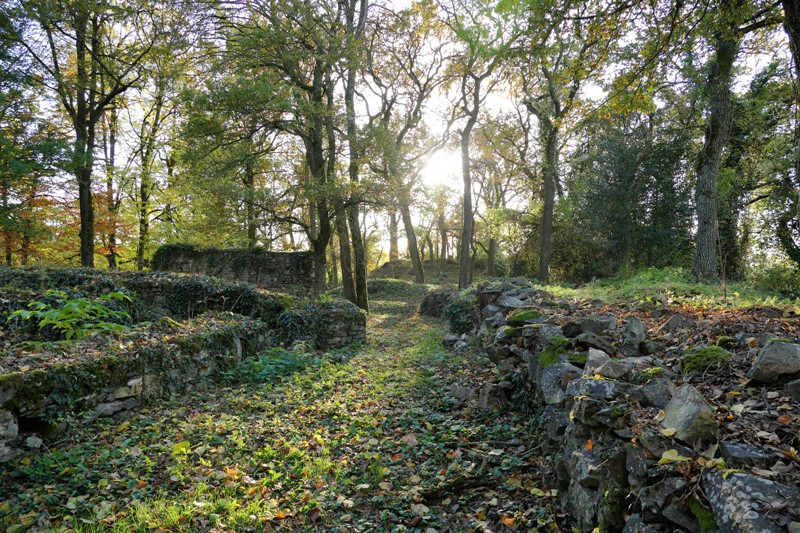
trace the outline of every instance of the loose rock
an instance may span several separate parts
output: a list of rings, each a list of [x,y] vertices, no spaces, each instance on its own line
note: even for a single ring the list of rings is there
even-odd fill
[[[676,428],[675,438],[692,445],[697,441],[716,441],[718,433],[718,425],[715,416],[715,411],[705,400],[696,389],[689,384],[685,384],[676,390],[671,400],[665,409],[666,416],[662,422],[663,428]]]
[[[773,340],[760,351],[747,376],[762,383],[774,384],[787,381],[800,375],[800,345],[786,342]]]

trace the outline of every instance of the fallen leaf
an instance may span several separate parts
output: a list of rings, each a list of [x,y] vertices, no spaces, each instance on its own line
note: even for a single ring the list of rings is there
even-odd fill
[[[674,449],[670,449],[663,452],[662,456],[658,463],[660,465],[666,464],[672,462],[683,462],[692,460],[688,457],[682,456]]]
[[[409,433],[400,439],[400,442],[402,442],[410,446],[414,446],[418,445],[418,441],[414,435],[413,433]]]
[[[671,427],[667,428],[665,428],[661,430],[661,434],[666,437],[671,437],[675,435],[678,429]]]
[[[502,523],[507,526],[510,527],[514,526],[516,519],[513,517],[503,516],[501,519]]]
[[[588,439],[586,443],[586,448],[588,451],[592,451],[593,449],[593,443],[592,439]]]

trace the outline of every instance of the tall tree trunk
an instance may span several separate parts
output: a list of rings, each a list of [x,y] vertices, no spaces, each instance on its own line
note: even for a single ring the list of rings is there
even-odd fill
[[[255,213],[255,173],[252,159],[248,159],[246,165],[245,174],[243,177],[243,182],[245,189],[245,212],[247,231],[247,246],[251,248],[257,246],[257,227]]]
[[[149,202],[151,179],[148,172],[143,172],[140,183],[139,192],[138,225],[137,251],[136,260],[136,267],[138,271],[143,270],[145,265],[145,253],[149,232]]]
[[[798,230],[796,221],[800,221],[800,197],[797,192],[800,182],[800,124],[796,123],[794,135],[795,165],[794,183],[787,186],[790,192],[791,206],[786,209],[779,219],[777,235],[784,250],[787,254],[796,264],[800,266],[800,249],[791,235]],[[784,13],[784,29],[789,39],[794,69],[794,86],[795,108],[800,112],[800,0],[783,0],[782,5]]]
[[[489,244],[487,252],[487,276],[496,276],[496,260],[498,245],[497,241],[494,237],[490,237]]]
[[[365,28],[368,6],[367,0],[348,0],[345,13],[347,34],[350,38],[348,44],[349,52],[354,55],[348,59],[345,89],[345,103],[347,127],[347,136],[349,151],[349,163],[348,170],[350,182],[356,184],[359,180],[359,170],[357,134],[355,107],[355,95],[358,60],[355,52],[360,46],[359,40]],[[348,220],[352,243],[355,290],[355,302],[357,306],[365,311],[369,311],[367,287],[367,266],[366,249],[359,219],[359,205],[354,203],[348,207]]]
[[[417,238],[413,226],[413,221],[410,212],[410,208],[405,198],[401,202],[400,209],[408,244],[408,249],[411,260],[416,283],[425,283],[423,266],[420,257]]]
[[[395,262],[399,260],[398,230],[398,224],[397,213],[394,209],[389,211],[389,239],[390,243],[389,258],[389,262]]]
[[[440,227],[441,249],[440,253],[439,274],[439,278],[444,277],[446,270],[446,263],[448,247],[448,233],[446,228],[444,224],[443,217],[440,217]]]
[[[109,269],[112,270],[117,270],[117,241],[118,205],[115,201],[114,187],[115,169],[115,160],[117,133],[117,117],[116,108],[112,107],[104,118],[103,144],[105,160],[107,207],[108,212],[111,219],[109,232],[106,237],[108,250],[106,257]]]
[[[470,253],[473,236],[473,215],[471,166],[469,144],[471,131],[477,119],[477,110],[474,115],[470,117],[462,132],[460,141],[462,166],[463,190],[462,230],[459,257],[459,289],[467,288],[469,281]]]
[[[697,214],[697,228],[696,249],[693,264],[692,273],[695,278],[701,280],[718,280],[718,221],[717,216],[718,202],[717,182],[723,151],[728,141],[732,120],[731,86],[733,77],[733,65],[737,55],[739,46],[738,39],[719,36],[714,41],[714,54],[710,61],[707,81],[708,103],[708,116],[705,135],[705,143],[699,155],[696,168],[697,176],[695,191],[695,199]]]
[[[347,217],[342,207],[336,214],[335,221],[336,232],[339,243],[339,253],[341,269],[343,293],[345,298],[349,301],[355,303],[356,297],[356,290],[352,266],[352,259],[349,238]]]
[[[556,183],[558,179],[559,166],[558,131],[557,127],[548,120],[541,120],[540,123],[543,130],[544,145],[543,178],[543,211],[540,226],[540,249],[538,279],[544,283],[549,283],[549,266],[552,247],[552,239]]]
[[[4,185],[0,191],[2,205],[2,209],[4,217],[7,221],[8,225],[3,232],[4,242],[5,261],[6,265],[10,267],[12,264],[12,232],[10,228],[11,224],[11,216],[9,204],[9,194],[8,187]]]

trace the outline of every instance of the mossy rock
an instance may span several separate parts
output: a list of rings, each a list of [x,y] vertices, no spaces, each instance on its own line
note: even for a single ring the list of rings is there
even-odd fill
[[[552,339],[550,343],[542,352],[539,357],[539,363],[542,368],[558,363],[563,355],[572,347],[572,343],[568,338],[557,336]]]
[[[582,367],[586,364],[588,357],[588,352],[582,352],[578,353],[570,354],[567,357],[568,362]]]
[[[520,337],[520,329],[516,327],[506,325],[500,327],[495,335],[496,338],[500,337],[504,339],[514,339]]]
[[[699,523],[701,533],[705,533],[715,531],[719,529],[714,513],[705,507],[696,500],[693,499],[689,504],[690,511],[697,519]]]
[[[522,325],[535,323],[541,321],[543,313],[535,309],[527,308],[521,308],[513,311],[506,317],[506,321],[511,325],[516,326],[522,326]]]
[[[717,340],[715,344],[717,346],[726,349],[730,349],[736,346],[737,342],[734,337],[726,336],[720,336]]]
[[[730,362],[732,355],[730,352],[719,346],[704,346],[698,346],[687,351],[682,355],[681,367],[684,374],[694,371],[702,372],[712,367],[725,363]]]

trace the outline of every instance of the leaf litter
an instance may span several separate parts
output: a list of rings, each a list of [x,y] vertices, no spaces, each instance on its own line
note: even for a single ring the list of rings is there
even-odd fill
[[[537,451],[536,423],[521,413],[479,410],[474,401],[456,402],[449,392],[452,385],[477,387],[496,373],[484,357],[468,353],[452,354],[442,348],[443,323],[415,314],[424,288],[409,286],[400,306],[396,295],[384,307],[379,295],[375,296],[367,345],[350,357],[321,357],[318,363],[268,382],[224,387],[211,383],[206,389],[78,427],[64,443],[14,465],[4,465],[0,480],[0,524],[9,530],[96,531],[421,531],[490,531],[569,530],[548,460]]]

